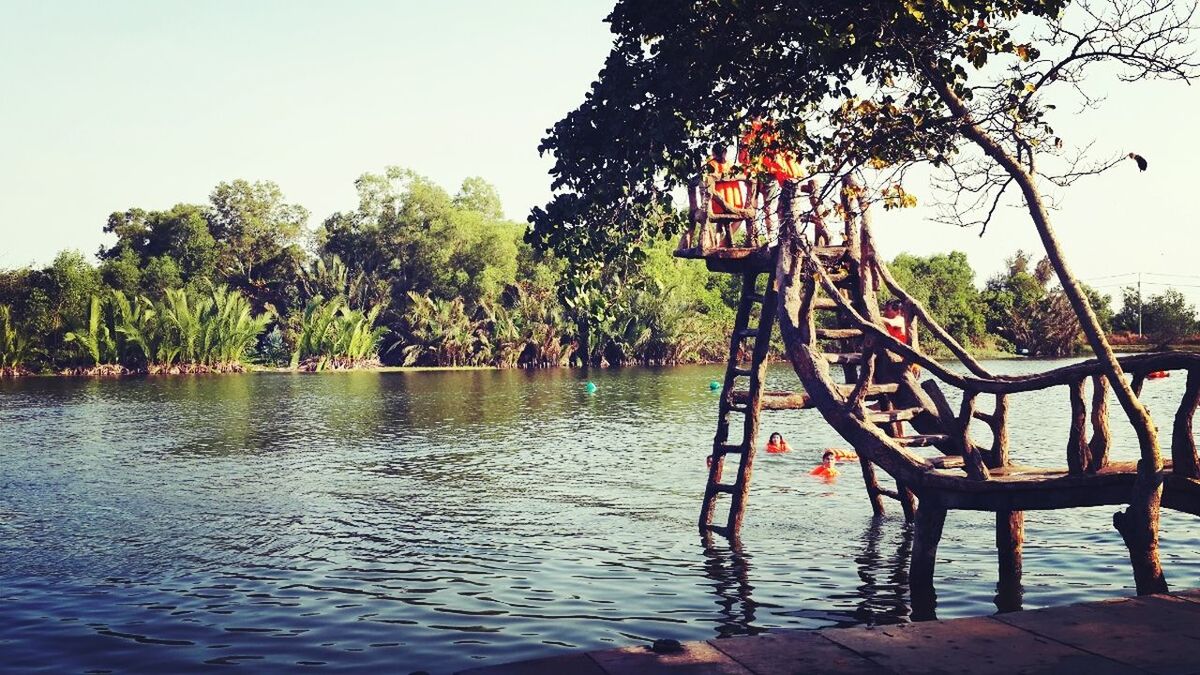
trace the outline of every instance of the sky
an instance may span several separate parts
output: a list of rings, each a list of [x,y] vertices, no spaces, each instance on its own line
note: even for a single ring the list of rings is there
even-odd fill
[[[109,213],[134,207],[163,210],[177,203],[203,203],[217,182],[239,179],[276,181],[289,200],[309,208],[313,227],[335,211],[354,208],[354,178],[393,165],[411,168],[454,192],[467,176],[482,176],[498,188],[508,217],[519,221],[549,198],[549,158],[540,158],[536,148],[547,128],[582,101],[612,42],[604,20],[613,0],[486,0],[317,2],[304,0],[46,2],[0,0],[0,268],[46,264],[65,247],[93,254],[107,239],[101,230]],[[1122,84],[1106,80],[1096,85],[1106,100],[1099,111],[1060,110],[1054,124],[1067,142],[1088,143],[1109,154],[1135,151],[1149,159],[1149,170],[1140,174],[1131,161],[1062,193],[1053,221],[1077,277],[1116,297],[1140,272],[1147,296],[1174,286],[1200,306],[1200,240],[1193,201],[1200,140],[1192,119],[1200,104],[1200,87],[1179,83]],[[984,235],[931,221],[925,207],[902,213],[877,213],[873,223],[883,256],[965,251],[981,282],[998,271],[1017,248],[1042,251],[1027,215],[1005,210]],[[928,192],[913,184],[908,190],[922,197]]]

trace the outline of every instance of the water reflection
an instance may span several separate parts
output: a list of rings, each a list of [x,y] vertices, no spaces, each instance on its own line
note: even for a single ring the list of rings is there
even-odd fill
[[[518,372],[270,374],[101,380],[40,378],[0,382],[0,614],[0,641],[10,670],[192,672],[207,662],[252,660],[256,670],[287,672],[319,662],[344,670],[438,672],[664,637],[688,640],[792,628],[906,621],[921,615],[907,599],[911,535],[899,513],[874,521],[857,479],[825,485],[808,476],[823,447],[840,443],[815,410],[765,414],[764,430],[782,432],[795,451],[757,459],[742,541],[696,541],[695,524],[715,417],[715,400],[707,385],[721,368],[595,371],[596,394],[585,393],[582,374],[570,371]],[[1024,605],[1041,606],[1124,595],[1132,591],[1126,551],[1111,527],[1111,509],[1031,515],[1038,532],[1026,548]],[[964,512],[948,524],[939,551],[937,612],[944,618],[991,613],[999,603],[992,520]],[[1014,457],[1023,463],[1060,464],[1068,419],[1039,412],[1061,409],[1064,397],[1014,399]],[[1162,556],[1173,585],[1200,586],[1195,522],[1165,513]],[[795,377],[779,367],[767,377],[770,388],[793,389]],[[1151,405],[1156,391],[1183,385],[1179,381],[1146,385]]]
[[[713,581],[712,588],[715,595],[719,618],[716,623],[716,635],[721,638],[742,635],[755,635],[766,631],[755,625],[755,611],[757,606],[752,596],[753,587],[750,582],[751,562],[739,537],[723,538],[706,532],[701,538],[704,560],[705,576]]]
[[[872,516],[860,537],[863,547],[861,553],[855,557],[859,579],[863,582],[857,587],[861,601],[854,614],[855,623],[871,625],[905,622],[909,615],[908,598],[908,567],[912,544],[912,527],[881,516]],[[881,550],[885,535],[885,529],[899,527],[894,550]]]

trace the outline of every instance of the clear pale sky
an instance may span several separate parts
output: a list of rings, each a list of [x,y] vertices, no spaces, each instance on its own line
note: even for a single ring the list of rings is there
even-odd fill
[[[333,211],[354,208],[353,179],[391,164],[413,168],[454,192],[466,176],[480,175],[498,187],[508,216],[518,221],[549,197],[548,160],[538,158],[536,147],[546,128],[581,101],[609,49],[610,37],[604,19],[612,0],[406,1],[183,1],[0,2],[0,268],[47,263],[64,247],[93,254],[105,239],[101,229],[109,212],[136,206],[156,210],[182,202],[203,203],[217,182],[239,178],[276,181],[289,199],[311,210],[313,227]],[[1135,151],[1149,159],[1149,171],[1140,175],[1131,162],[1079,185],[1066,195],[1054,220],[1077,276],[1114,295],[1131,277],[1109,276],[1142,271],[1147,294],[1173,284],[1200,305],[1195,169],[1200,137],[1192,120],[1200,105],[1200,88],[1179,83],[1126,85],[1109,82],[1100,87],[1109,97],[1099,113],[1077,116],[1065,109],[1055,125],[1069,143],[1098,139],[1097,147],[1120,153]],[[1041,251],[1029,220],[1007,211],[983,236],[927,221],[919,209],[902,215],[878,213],[875,226],[885,255],[964,250],[982,279],[996,272],[1017,247]]]

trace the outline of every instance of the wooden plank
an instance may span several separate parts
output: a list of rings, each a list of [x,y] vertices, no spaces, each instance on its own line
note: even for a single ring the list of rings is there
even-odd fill
[[[767,410],[777,410],[804,409],[812,407],[811,399],[805,392],[775,391],[763,392],[762,409]],[[742,404],[748,403],[749,399],[748,390],[734,390],[732,402]]]
[[[1086,673],[1093,675],[1129,673],[1129,666],[1030,633],[987,617],[938,621],[878,627],[825,630],[822,634],[837,643],[901,673],[920,674],[940,674],[961,673],[975,675],[1025,673]]]
[[[856,653],[837,644],[816,631],[791,631],[745,638],[722,639],[710,641],[712,645],[755,673],[836,673],[848,675],[874,675],[894,672]]]
[[[857,328],[834,328],[828,329],[819,327],[816,331],[816,336],[820,339],[829,339],[833,340],[846,339],[860,338],[863,334],[862,330]]]
[[[890,411],[872,411],[868,413],[866,417],[867,421],[878,424],[911,420],[921,413],[922,409],[917,407],[892,410]]]
[[[645,647],[632,647],[590,653],[593,659],[608,675],[653,675],[675,673],[683,673],[699,675],[753,675],[752,672],[707,642],[688,642],[683,644],[683,650],[674,654],[657,654]]]
[[[560,675],[564,673],[569,673],[583,675],[605,675],[604,670],[586,653],[579,653],[525,661],[507,664],[488,666],[459,671],[458,675]]]
[[[1121,663],[1155,673],[1169,675],[1198,672],[1200,666],[1200,605],[1166,595],[1126,599],[997,615],[998,620],[1040,636],[1083,649]]]

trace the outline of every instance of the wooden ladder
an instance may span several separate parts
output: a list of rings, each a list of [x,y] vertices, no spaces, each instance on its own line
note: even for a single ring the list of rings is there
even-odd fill
[[[737,536],[744,515],[756,446],[760,415],[763,399],[763,384],[770,341],[776,319],[777,299],[774,265],[766,276],[765,290],[758,292],[757,284],[762,272],[754,271],[745,273],[732,336],[729,356],[719,403],[719,417],[699,523],[700,533],[716,532],[728,537]],[[731,497],[725,526],[712,525],[717,499],[722,493]],[[724,460],[727,455],[740,456],[735,482],[722,483]],[[735,413],[743,415],[740,443],[730,443],[730,427]],[[751,363],[745,366],[741,360],[743,341],[753,338]],[[760,307],[758,325],[754,327],[749,326],[755,305]],[[746,389],[738,388],[745,381]]]

